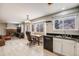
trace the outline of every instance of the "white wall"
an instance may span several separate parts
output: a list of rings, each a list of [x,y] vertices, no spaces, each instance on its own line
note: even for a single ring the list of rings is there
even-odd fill
[[[53,30],[53,23],[48,23],[47,25],[47,22],[44,26],[45,31],[43,32],[47,33],[65,33],[65,32],[68,34],[74,34],[79,35],[79,12],[79,8],[73,8],[68,10],[67,10],[53,14],[46,16],[42,17],[32,20],[32,22],[37,22],[42,20],[47,21],[51,21],[55,19],[59,19],[64,17],[76,15],[76,27],[78,30],[71,30],[73,31],[69,30],[65,30],[66,31],[64,32],[64,30],[57,30]]]
[[[5,35],[6,33],[6,24],[4,24],[0,23],[0,35]]]
[[[46,26],[45,19],[37,19],[36,21],[36,19],[32,21],[32,24],[36,24],[36,25],[40,22],[41,23],[42,21],[43,25],[43,28],[44,26],[43,31],[44,32],[37,32],[36,27],[35,25],[34,28],[34,29],[33,33],[43,34],[42,35],[46,34],[46,28],[45,30]],[[31,28],[31,30],[32,30],[32,29]]]
[[[51,26],[53,26],[52,22],[48,22],[47,24],[46,22],[46,33],[51,33],[53,31],[53,27]]]
[[[52,19],[59,19],[67,17],[77,16],[76,17],[75,21],[76,20],[75,24],[76,26],[75,25],[76,28],[72,30],[64,30],[66,29],[62,30],[53,30],[52,34],[53,33],[63,33],[70,34],[79,35],[79,9],[71,9],[73,10],[68,10],[57,14],[52,16]]]
[[[7,29],[17,29],[17,25],[15,24],[7,24]]]

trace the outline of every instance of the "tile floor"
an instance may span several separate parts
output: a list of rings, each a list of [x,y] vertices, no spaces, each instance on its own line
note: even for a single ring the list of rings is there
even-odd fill
[[[37,45],[30,47],[27,45],[27,39],[23,39],[13,38],[10,40],[6,41],[6,42],[5,46],[0,47],[0,56],[57,56],[57,55],[48,51],[42,48],[44,47],[41,45],[39,46]]]

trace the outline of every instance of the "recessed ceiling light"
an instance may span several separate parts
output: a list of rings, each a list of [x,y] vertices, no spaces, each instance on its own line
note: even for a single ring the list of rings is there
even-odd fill
[[[65,10],[65,8],[62,8],[62,10]]]

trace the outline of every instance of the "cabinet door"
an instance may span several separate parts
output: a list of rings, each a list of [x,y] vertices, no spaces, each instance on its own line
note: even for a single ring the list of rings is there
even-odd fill
[[[76,42],[75,53],[78,57],[79,55],[79,42]]]
[[[74,45],[75,41],[64,39],[63,42],[63,51],[62,49],[63,55],[74,56],[74,49],[75,43]]]
[[[54,52],[62,54],[62,39],[57,38],[53,38],[53,50]]]

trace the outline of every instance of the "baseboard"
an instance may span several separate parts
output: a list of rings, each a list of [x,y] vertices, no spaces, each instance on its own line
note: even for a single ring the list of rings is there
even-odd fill
[[[64,55],[53,51],[53,53],[57,54],[59,56],[64,56]]]
[[[44,48],[46,50],[59,56],[65,56],[65,55],[52,51],[50,51]]]

